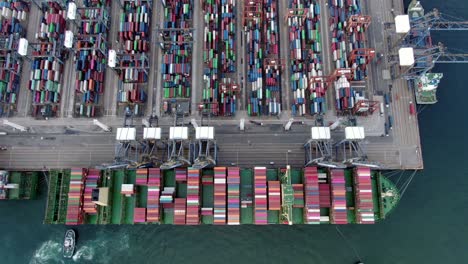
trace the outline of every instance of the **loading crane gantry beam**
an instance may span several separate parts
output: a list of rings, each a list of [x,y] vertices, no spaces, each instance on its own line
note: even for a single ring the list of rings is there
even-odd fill
[[[422,48],[414,48],[414,54],[415,62],[413,66],[406,71],[400,74],[407,80],[416,79],[423,75],[427,73],[434,67],[436,63],[442,64],[457,63],[457,64],[468,63],[468,52],[460,51],[455,52],[447,48],[444,44],[439,42],[437,46],[434,46],[426,49]],[[398,60],[398,55],[391,55],[387,58],[394,63]]]
[[[443,43],[439,43],[438,46],[439,50],[439,54],[438,59],[434,62],[439,64],[448,63],[468,63],[468,52],[463,52],[463,51],[455,53],[455,51],[452,51],[445,47]]]
[[[412,20],[412,27],[417,28],[424,28],[428,29],[432,31],[468,31],[468,21],[463,21],[462,19],[442,13],[438,9],[434,8],[433,10],[422,17]]]

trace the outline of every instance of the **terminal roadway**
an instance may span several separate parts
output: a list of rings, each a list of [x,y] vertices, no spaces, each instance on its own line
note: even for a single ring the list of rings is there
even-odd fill
[[[114,153],[115,133],[91,132],[81,132],[77,129],[69,129],[75,134],[53,133],[46,133],[42,131],[34,134],[11,134],[7,136],[0,137],[0,145],[7,146],[8,150],[0,152],[0,168],[18,169],[66,168],[76,166],[92,167],[107,163],[112,163]],[[248,125],[245,132],[239,131],[236,125],[215,125],[216,137],[219,147],[219,165],[235,165],[245,167],[268,165],[273,162],[273,166],[282,166],[289,164],[295,167],[303,166],[305,157],[303,145],[310,137],[310,130],[308,125],[294,125],[291,131],[285,132],[281,124],[273,124],[264,126]],[[399,150],[389,146],[389,138],[383,137],[369,137],[363,143],[368,152],[370,159],[380,161],[387,168],[395,169],[401,167],[402,161],[399,154]],[[167,138],[168,126],[163,126],[163,138]],[[335,142],[342,138],[342,133],[334,133]],[[138,137],[141,138],[141,127],[137,127]]]

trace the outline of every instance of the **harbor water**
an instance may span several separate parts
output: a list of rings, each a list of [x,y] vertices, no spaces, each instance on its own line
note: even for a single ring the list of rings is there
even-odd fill
[[[81,226],[76,229],[79,233],[77,252],[72,260],[62,260],[61,248],[65,226],[43,225],[45,198],[44,190],[39,200],[27,201],[12,201],[0,203],[0,264],[35,263],[249,263],[277,263],[340,264],[353,263],[360,258],[366,264],[468,263],[467,239],[468,235],[468,209],[468,168],[467,164],[468,132],[467,112],[468,92],[468,65],[452,65],[438,66],[433,72],[443,71],[444,77],[438,91],[439,103],[425,108],[419,115],[425,170],[417,174],[396,210],[384,221],[370,226],[354,225],[340,226],[339,231],[333,225],[311,226],[159,226]],[[427,0],[423,2],[427,11],[437,6],[441,11],[460,17],[468,18],[468,0]],[[443,41],[448,47],[468,50],[468,33],[437,33],[433,35],[434,42]]]

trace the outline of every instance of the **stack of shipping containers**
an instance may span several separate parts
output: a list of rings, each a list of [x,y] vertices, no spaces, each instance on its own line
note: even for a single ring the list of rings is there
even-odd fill
[[[203,51],[204,69],[202,98],[203,100],[204,108],[214,115],[218,115],[219,107],[218,103],[220,78],[219,65],[220,60],[219,55],[220,49],[219,51],[220,19],[220,0],[209,0],[203,1],[204,25],[204,47]]]
[[[268,181],[268,210],[280,211],[281,207],[281,203],[280,186],[280,182],[278,181]]]
[[[254,223],[257,225],[263,225],[268,224],[267,217],[267,195],[266,172],[266,167],[255,167],[254,172]]]
[[[215,167],[214,170],[214,225],[225,225],[226,223],[226,167]]]
[[[136,185],[146,185],[148,182],[148,169],[137,169],[136,172]]]
[[[360,26],[355,27],[349,27],[346,33],[348,36],[348,53],[351,53],[353,50],[365,48],[365,43],[366,39],[365,34],[366,27]],[[354,74],[353,76],[353,80],[358,81],[363,81],[367,78],[368,72],[366,65],[371,62],[367,60],[363,53],[358,52],[356,57],[351,61],[349,61],[349,65],[353,70]],[[352,15],[357,16],[361,15],[361,0],[354,0],[347,3],[347,18],[351,17]]]
[[[172,42],[164,45],[163,52],[163,61],[161,67],[163,87],[163,99],[182,98],[190,98],[191,94],[191,71],[192,49],[192,44],[187,42],[189,39],[185,32],[177,30],[171,31],[164,31],[164,40]],[[193,0],[166,0],[164,10],[164,29],[187,29],[192,28],[193,4]]]
[[[176,168],[175,171],[175,178],[177,182],[186,182],[187,180],[187,169],[185,168]]]
[[[161,180],[160,177],[160,168],[149,168],[148,171],[148,186],[147,209],[147,221],[157,223],[160,221],[160,216],[159,199],[161,185],[160,187]]]
[[[220,58],[221,76],[221,80],[219,106],[219,115],[227,116],[231,116],[235,114],[237,105],[237,94],[239,90],[235,80],[237,79],[236,75],[237,71],[236,66],[236,0],[221,0],[221,30],[220,34],[221,44],[221,54]]]
[[[174,224],[177,225],[185,225],[186,223],[186,199],[184,198],[175,198],[174,205]]]
[[[293,194],[294,198],[293,207],[298,208],[304,208],[304,185],[302,184],[292,184],[293,190]]]
[[[358,26],[357,28],[351,27],[346,28],[349,18],[353,15],[361,15],[361,7],[360,0],[345,1],[339,0],[330,0],[330,30],[332,33],[332,51],[336,69],[352,68],[353,74],[349,77],[351,81],[364,81],[367,76],[367,70],[366,65],[369,63],[364,56],[356,56],[355,61],[348,61],[349,55],[356,49],[360,49],[365,48],[365,27]],[[336,109],[339,111],[345,111],[353,108],[358,99],[354,97],[357,97],[363,96],[349,88],[347,91],[341,91],[339,86],[336,90]]]
[[[2,17],[0,27],[0,116],[11,110],[15,110],[20,87],[21,61],[16,58],[15,53],[20,38],[25,36],[26,28],[21,24],[25,22],[29,13],[29,7],[25,2],[13,1],[0,1],[1,17]]]
[[[121,68],[119,76],[120,81],[118,85],[118,103],[124,107],[133,106],[133,111],[135,115],[142,115],[144,110],[142,107],[146,101],[147,97],[148,71],[149,65],[148,58],[148,54],[150,47],[150,30],[152,1],[134,0],[123,0],[123,12],[120,16],[119,31],[119,41],[124,45],[124,52],[119,59]]]
[[[274,63],[264,63],[264,94],[263,92],[265,106],[264,113],[268,115],[278,115],[281,111],[281,90],[280,79],[279,52],[279,38],[278,25],[279,21],[278,16],[278,0],[264,0],[264,4],[263,7],[265,20],[263,24],[263,32],[265,35],[265,52],[264,56],[266,60]]]
[[[189,168],[187,178],[187,206],[186,225],[198,225],[200,222],[200,170],[192,168]]]
[[[240,175],[239,168],[235,167],[228,167],[227,186],[227,190],[228,212],[228,217],[227,221],[228,225],[240,225]]]
[[[146,221],[146,216],[147,218],[146,211],[147,209],[145,208],[134,208],[134,223],[145,223]]]
[[[317,167],[306,167],[304,170],[305,195],[305,197],[304,223],[309,224],[320,224],[320,204],[319,189],[318,174]]]
[[[375,222],[374,211],[373,196],[371,178],[371,172],[370,168],[366,167],[358,167],[354,169],[355,193],[355,198],[356,222],[360,224],[372,224]]]
[[[247,111],[250,116],[257,116],[262,114],[263,110],[262,100],[263,98],[263,79],[262,75],[263,61],[263,39],[261,31],[263,21],[261,17],[254,17],[245,21],[244,30],[246,34],[247,56],[246,60],[247,68],[247,82],[250,87],[247,94]],[[261,4],[255,5],[255,10],[259,15],[263,14],[263,8]]]
[[[350,83],[345,76],[341,76],[336,82],[335,80],[335,91],[336,95],[335,100],[336,98],[336,106],[338,111],[342,112],[353,108],[355,101],[355,97],[356,91],[352,88],[351,87]]]
[[[318,176],[319,188],[319,192],[320,208],[330,208],[331,206],[330,186],[326,173],[319,173]]]
[[[94,169],[89,169],[85,178],[84,198],[83,199],[83,211],[88,214],[96,214],[97,212],[96,206],[92,200],[92,190],[98,188],[98,182],[100,178],[100,170]]]
[[[83,181],[84,169],[80,168],[72,168],[71,170],[69,187],[67,208],[66,223],[68,225],[78,225],[82,223],[83,219],[83,202],[82,198],[83,188]]]
[[[289,8],[298,8],[293,16],[288,17],[290,49],[290,70],[291,74],[290,83],[293,94],[292,114],[297,115],[304,115],[309,112],[311,115],[326,113],[326,103],[325,98],[326,90],[323,83],[317,83],[311,82],[312,77],[323,76],[323,67],[321,55],[320,13],[320,6],[316,0],[289,0]]]
[[[235,24],[235,0],[211,0],[203,2],[204,20],[205,24],[204,31],[204,51],[203,55],[204,63],[204,84],[202,96],[204,109],[213,115],[230,116],[234,114],[236,109],[236,94],[237,90],[232,88],[236,85],[232,77],[235,77],[236,68],[235,65],[236,58],[235,49],[235,35],[236,31]]]
[[[66,12],[61,5],[53,1],[47,1],[42,3],[44,15],[41,20],[38,33],[36,33],[36,38],[41,44],[32,52],[33,58],[31,62],[31,71],[29,84],[29,88],[32,92],[33,102],[32,116],[37,116],[41,114],[45,116],[56,116],[60,103],[61,83],[63,68],[63,62],[58,59],[56,54],[52,54],[54,43],[56,43],[56,49],[62,48],[64,35],[66,28]]]
[[[247,35],[247,81],[249,85],[249,89],[247,101],[247,111],[250,116],[269,115],[278,115],[281,111],[281,99],[280,70],[279,51],[278,12],[277,8],[278,4],[278,0],[265,0],[262,2],[252,2],[251,8],[248,12],[252,12],[253,17],[245,20],[244,30]]]
[[[104,90],[104,75],[106,66],[107,46],[107,36],[109,28],[109,12],[111,0],[103,0],[89,1],[83,1],[83,7],[77,9],[77,15],[80,23],[77,32],[75,42],[76,53],[75,54],[75,69],[76,73],[75,84],[76,100],[78,108],[76,112],[78,116],[94,117],[96,114],[96,108],[99,104],[100,98]]]
[[[201,217],[202,215],[201,220],[205,223],[210,222],[208,223],[213,223],[213,213],[214,199],[210,199],[214,194],[214,182],[213,175],[203,173],[203,176],[201,176],[202,190],[202,194],[201,198],[202,200]]]
[[[160,202],[163,210],[163,213],[161,217],[161,223],[167,223],[174,224],[174,215],[175,217],[174,210],[174,205],[175,187],[164,187],[161,194],[160,198]],[[172,221],[170,220],[172,217]]]
[[[340,169],[334,169],[330,171],[331,183],[331,193],[332,197],[331,206],[332,206],[331,211],[331,217],[332,223],[337,224],[347,224],[348,222],[347,216],[346,199],[345,181],[344,174],[344,170]]]
[[[161,194],[160,199],[160,203],[163,204],[169,204],[173,203],[175,191],[175,187],[164,187]]]

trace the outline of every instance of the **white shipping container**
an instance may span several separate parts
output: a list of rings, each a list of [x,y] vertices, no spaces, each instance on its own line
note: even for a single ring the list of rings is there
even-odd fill
[[[60,82],[60,72],[58,71],[53,72],[55,73],[54,76],[54,81],[56,82]]]

